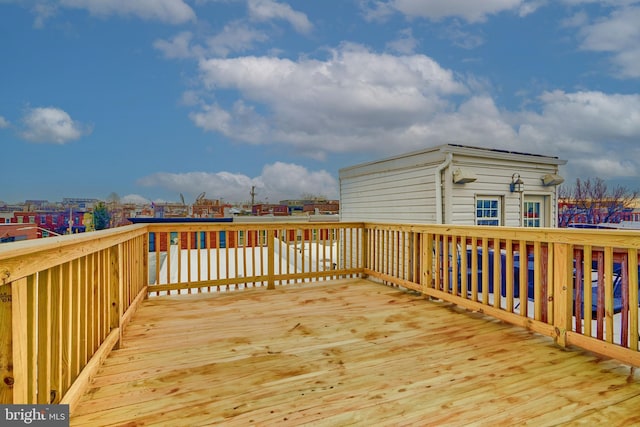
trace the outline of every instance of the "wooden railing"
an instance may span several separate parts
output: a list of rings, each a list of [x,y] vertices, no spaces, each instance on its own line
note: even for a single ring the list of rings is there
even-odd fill
[[[362,238],[362,224],[352,223],[324,223],[270,224],[226,223],[222,224],[201,224],[175,227],[170,225],[150,225],[148,229],[153,243],[150,252],[149,296],[159,295],[221,291],[260,286],[274,287],[291,283],[305,282],[358,276],[363,268],[359,250]]]
[[[122,333],[140,301],[149,296],[185,293],[227,291],[259,286],[270,288],[291,283],[359,276],[363,270],[361,253],[362,224],[330,223],[246,224],[185,223],[165,225],[136,225],[105,231],[0,245],[0,371],[3,380],[0,384],[0,403],[70,404],[72,409],[94,373],[111,350],[119,345]]]
[[[256,287],[271,289],[289,284],[364,276],[391,285],[412,289],[427,296],[444,300],[554,338],[560,346],[575,345],[640,367],[638,347],[638,277],[640,233],[634,231],[543,229],[354,223],[187,223],[134,225],[106,231],[0,245],[0,403],[69,403],[72,408],[106,355],[118,345],[123,331],[142,298],[200,292],[227,292]]]
[[[147,243],[146,227],[132,226],[124,228],[99,232],[12,243],[0,246],[0,373],[3,377],[0,386],[0,403],[32,403],[37,404],[64,403],[77,398],[83,390],[80,385],[87,382],[90,372],[97,367],[112,348],[118,344],[123,328],[134,310],[137,302],[146,295]]]
[[[639,339],[638,290],[640,232],[615,230],[534,229],[497,227],[474,227],[438,225],[420,226],[365,224],[365,274],[389,284],[413,289],[428,296],[448,301],[554,338],[560,346],[574,345],[640,367]]]

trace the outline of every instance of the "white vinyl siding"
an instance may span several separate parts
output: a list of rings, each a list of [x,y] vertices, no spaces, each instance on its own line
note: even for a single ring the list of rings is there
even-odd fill
[[[522,226],[523,202],[529,194],[549,197],[549,226],[556,226],[556,187],[543,185],[541,177],[546,174],[559,174],[558,166],[565,162],[556,158],[534,155],[521,154],[452,145],[445,145],[428,150],[346,168],[340,170],[341,221],[371,221],[397,223],[423,223],[432,224],[440,222],[436,216],[436,171],[441,167],[442,222],[446,224],[467,225],[476,225],[476,201],[478,197],[494,197],[500,199],[500,226]],[[469,176],[476,176],[476,181],[459,184],[453,182],[453,173],[459,167]],[[513,173],[518,173],[524,182],[524,193],[511,192],[509,186]],[[452,161],[445,167],[448,153]]]
[[[453,184],[450,174],[443,176],[445,199],[444,213],[445,217],[445,223],[464,225],[476,225],[476,198],[481,195],[501,197],[502,211],[501,225],[514,227],[521,226],[522,198],[527,194],[544,194],[553,199],[555,194],[555,187],[544,187],[540,178],[544,174],[557,172],[557,166],[536,163],[507,161],[503,159],[490,159],[467,156],[461,154],[453,158],[455,159],[448,170],[462,169],[476,176],[477,181],[464,184]],[[518,171],[525,183],[525,190],[524,194],[511,192],[509,186],[514,171]]]
[[[386,222],[408,222],[431,223],[435,222],[435,189],[433,177],[433,170],[429,168],[416,168],[362,176],[341,180],[341,204],[340,209],[342,221],[363,221],[372,220]]]

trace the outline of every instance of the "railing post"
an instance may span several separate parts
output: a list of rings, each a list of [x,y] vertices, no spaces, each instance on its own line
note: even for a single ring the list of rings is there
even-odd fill
[[[267,246],[268,250],[267,267],[267,289],[271,290],[275,289],[275,273],[274,269],[275,263],[275,233],[273,229],[269,229],[267,232]]]
[[[13,364],[12,335],[12,281],[0,286],[0,329],[2,333],[0,337],[0,404],[9,404],[14,403],[13,389],[14,379]]]
[[[13,386],[13,399],[14,403],[29,403],[28,392],[29,381],[28,360],[28,323],[27,302],[28,298],[27,293],[28,282],[26,277],[13,282],[12,299],[12,332],[13,338],[12,342],[13,372],[15,380]]]
[[[370,268],[368,263],[369,261],[368,257],[369,257],[368,251],[369,245],[369,230],[365,224],[363,224],[362,231],[362,245],[361,249],[362,269],[364,271]],[[362,277],[365,278],[368,276],[366,273],[362,273]]]
[[[2,331],[0,338],[0,404],[18,404],[27,403],[27,329],[27,279],[23,278],[0,286],[0,331]]]
[[[422,272],[422,284],[423,294],[425,294],[427,288],[433,288],[433,272],[434,258],[433,254],[434,248],[434,236],[430,233],[424,233],[421,238],[422,244],[422,260],[421,264]]]
[[[120,332],[118,343],[116,343],[115,348],[118,349],[121,341],[121,325],[123,302],[124,267],[123,247],[123,243],[120,243],[116,246],[111,248],[110,253],[110,268],[109,270],[110,278],[109,282],[110,286],[110,299],[111,303],[110,312],[110,331],[119,327]]]
[[[553,311],[554,309],[553,323],[556,335],[555,342],[562,347],[566,347],[567,343],[567,331],[571,329],[572,321],[572,312],[573,290],[572,284],[573,266],[572,260],[573,250],[572,245],[565,244],[553,243]]]

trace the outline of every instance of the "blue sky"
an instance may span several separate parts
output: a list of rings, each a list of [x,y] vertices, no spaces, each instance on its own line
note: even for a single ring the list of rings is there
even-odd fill
[[[106,199],[114,191],[124,200],[178,201],[181,192],[189,200],[201,193],[235,203],[249,200],[250,186],[256,186],[257,200],[273,202],[309,194],[338,198],[338,169],[351,165],[450,142],[556,156],[569,161],[562,171],[569,184],[579,178],[602,177],[612,186],[640,187],[640,0],[296,0],[0,0],[0,189],[0,200],[11,203],[31,199],[61,200],[64,196]]]

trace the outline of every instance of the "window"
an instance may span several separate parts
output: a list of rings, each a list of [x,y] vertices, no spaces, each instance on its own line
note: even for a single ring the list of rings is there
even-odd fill
[[[501,223],[501,205],[499,197],[491,197],[479,196],[476,200],[476,225],[484,225],[499,226]]]
[[[524,202],[524,216],[523,223],[524,227],[540,227],[540,202]]]
[[[548,210],[549,203],[548,200],[548,196],[529,195],[524,198],[523,207],[523,218],[522,223],[524,227],[545,227],[549,220],[550,216]]]

